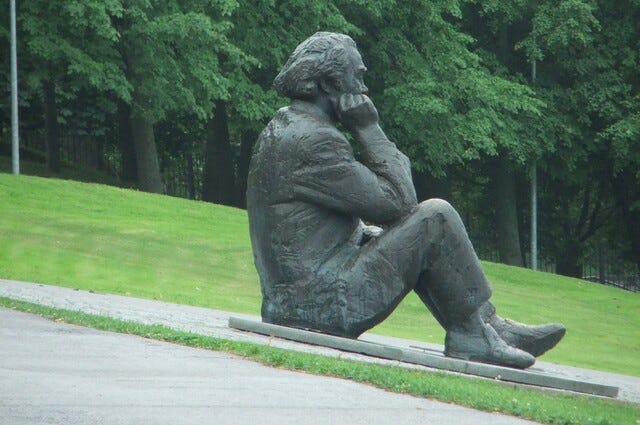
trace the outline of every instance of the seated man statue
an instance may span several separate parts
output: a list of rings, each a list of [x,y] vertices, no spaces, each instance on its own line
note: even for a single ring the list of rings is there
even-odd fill
[[[384,320],[410,291],[414,291],[446,331],[445,354],[452,357],[520,368],[530,367],[537,356],[554,346],[564,336],[565,328],[556,324],[528,326],[499,317],[489,300],[492,292],[459,215],[445,200],[431,199],[418,204],[411,176],[409,160],[385,135],[378,123],[378,113],[367,92],[363,79],[366,68],[353,40],[344,34],[316,33],[297,47],[273,83],[278,93],[291,99],[291,105],[278,111],[259,137],[250,165],[247,200],[251,239],[263,294],[262,317],[265,322],[354,338]],[[338,125],[351,134],[360,147],[361,161],[355,160],[352,147]],[[380,226],[365,226],[362,221]]]

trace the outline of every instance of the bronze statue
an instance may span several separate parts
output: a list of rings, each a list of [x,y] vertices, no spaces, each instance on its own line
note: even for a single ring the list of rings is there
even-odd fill
[[[411,177],[410,162],[385,135],[378,123],[378,113],[367,92],[363,79],[366,69],[354,41],[346,35],[331,33],[316,33],[297,47],[274,82],[277,92],[291,99],[290,105],[278,111],[259,137],[250,166],[247,199],[252,245],[263,294],[262,317],[265,322],[313,330],[354,338],[384,320],[410,291],[414,290],[446,331],[445,352],[447,356],[521,368],[526,368],[535,362],[535,357],[553,347],[565,334],[564,326],[556,324],[529,326],[500,318],[489,301],[492,291],[459,216],[450,204],[440,199],[431,199],[418,204]],[[360,146],[362,161],[355,160],[352,147],[338,125],[348,131]]]

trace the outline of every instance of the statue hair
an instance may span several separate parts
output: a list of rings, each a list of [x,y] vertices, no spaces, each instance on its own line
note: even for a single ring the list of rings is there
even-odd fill
[[[318,81],[322,78],[329,78],[338,79],[344,72],[346,63],[345,58],[348,47],[356,48],[355,42],[348,35],[326,32],[317,32],[297,46],[274,81],[274,87],[280,95],[293,99],[314,99],[318,93]]]

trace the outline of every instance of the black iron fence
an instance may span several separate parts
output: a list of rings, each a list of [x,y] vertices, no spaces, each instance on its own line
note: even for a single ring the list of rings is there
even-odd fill
[[[103,171],[111,175],[116,175],[116,164],[110,157],[106,151],[103,138],[87,135],[70,134],[64,133],[59,136],[60,148],[60,160],[78,167],[94,170]],[[43,159],[45,158],[46,146],[44,131],[36,130],[27,131],[23,130],[21,133],[21,147],[30,151],[41,154]]]
[[[121,157],[119,148],[105,142],[103,138],[95,136],[63,133],[59,136],[60,148],[60,160],[75,167],[102,172],[121,181]],[[202,160],[194,159],[184,155],[174,158],[164,157],[160,159],[161,170],[165,187],[165,194],[192,199],[201,199],[201,178],[197,178],[202,174]],[[44,131],[40,130],[22,130],[21,135],[21,149],[27,150],[31,156],[44,162],[46,158],[46,145]]]
[[[615,254],[605,250],[603,245],[596,245],[596,247],[588,251],[583,260],[582,273],[582,279],[635,292],[640,292],[640,273],[635,265],[621,259]],[[472,235],[472,241],[478,257],[483,260],[499,263],[500,259],[499,252],[481,239]],[[537,270],[549,273],[556,274],[556,265],[552,260],[541,258],[538,262]],[[531,267],[530,256],[525,253],[525,267]]]
[[[640,292],[640,274],[636,273],[637,274],[628,273],[630,274],[604,274],[606,275],[595,274],[594,271],[598,271],[586,266],[584,268],[585,272],[582,278],[585,280],[619,288],[635,292]]]

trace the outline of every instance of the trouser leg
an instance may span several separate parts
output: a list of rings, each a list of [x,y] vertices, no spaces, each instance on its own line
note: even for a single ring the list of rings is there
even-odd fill
[[[509,346],[496,332],[493,327],[483,321],[479,308],[488,301],[491,295],[491,287],[484,274],[459,215],[447,202],[440,200],[430,200],[420,204],[413,212],[354,258],[347,269],[347,279],[344,329],[347,334],[358,334],[383,320],[410,290],[414,290],[446,330],[445,355],[459,358],[522,368],[528,367],[535,362],[535,358],[526,352]],[[353,279],[357,276],[365,276],[361,280]]]
[[[486,278],[478,258],[473,248],[459,214],[446,202],[439,200],[431,200],[422,204],[425,211],[426,221],[426,237],[429,242],[429,248],[427,254],[427,264],[414,289],[445,329],[465,319],[490,299],[492,291],[490,284]]]
[[[491,296],[491,288],[483,273],[459,216],[453,208],[445,201],[434,199],[422,203],[409,215],[386,231],[382,236],[366,244],[344,266],[341,274],[347,284],[345,320],[345,333],[356,335],[384,320],[410,290],[414,290],[437,319],[445,328],[471,314]]]

